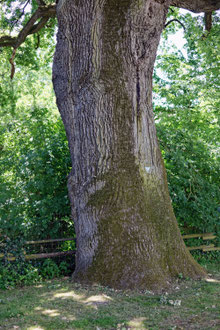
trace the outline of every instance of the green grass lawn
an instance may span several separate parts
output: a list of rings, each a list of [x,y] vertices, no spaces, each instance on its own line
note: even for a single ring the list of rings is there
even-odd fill
[[[63,329],[180,329],[220,329],[220,320],[219,316],[220,308],[220,270],[212,266],[211,270],[212,274],[210,281],[195,281],[179,279],[173,285],[170,291],[162,294],[154,294],[148,291],[145,292],[117,291],[98,286],[82,286],[72,282],[67,278],[49,281],[33,286],[13,289],[6,291],[0,291],[0,329],[52,329],[56,330]]]

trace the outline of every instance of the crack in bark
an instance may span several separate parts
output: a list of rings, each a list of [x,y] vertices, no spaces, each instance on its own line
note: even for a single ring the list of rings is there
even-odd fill
[[[140,79],[139,70],[139,66],[137,66],[136,73],[136,103],[137,111],[136,109],[137,113],[137,119],[138,119],[139,119],[140,115]],[[138,120],[137,120],[137,126],[138,124]]]

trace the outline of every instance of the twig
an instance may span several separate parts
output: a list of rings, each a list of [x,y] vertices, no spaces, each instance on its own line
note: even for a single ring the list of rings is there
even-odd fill
[[[40,45],[40,36],[41,35],[37,34],[37,43],[35,47],[35,49],[38,49]]]
[[[14,24],[17,24],[20,19],[24,14],[26,6],[27,6],[30,1],[31,0],[27,0],[22,10],[22,12],[15,22],[13,23],[12,28],[16,25]]]
[[[173,19],[169,21],[165,24],[165,28],[170,24],[173,22],[178,22],[183,28],[185,32],[186,30],[186,29],[184,25],[180,20],[176,19]]]

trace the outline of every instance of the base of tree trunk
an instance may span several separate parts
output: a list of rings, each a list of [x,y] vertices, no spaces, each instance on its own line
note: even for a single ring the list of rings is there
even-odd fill
[[[72,275],[72,280],[79,283],[92,285],[96,284],[113,288],[114,289],[125,290],[129,289],[134,290],[151,290],[154,292],[159,292],[170,287],[178,278],[190,278],[195,280],[199,280],[207,277],[206,271],[192,259],[189,266],[189,260],[181,265],[183,266],[178,268],[174,265],[173,270],[170,265],[162,268],[158,265],[153,265],[152,269],[144,262],[142,267],[139,266],[135,272],[129,272],[130,268],[129,264],[123,269],[117,269],[114,274],[114,269],[109,269],[105,263],[101,264],[97,261],[90,267],[86,273],[76,272]]]
[[[98,221],[96,232],[91,236],[79,239],[76,257],[76,268],[73,279],[82,283],[96,283],[118,289],[148,289],[157,291],[169,286],[179,275],[196,279],[205,277],[207,272],[195,261],[186,247],[180,233],[173,211],[165,178],[159,183],[155,176],[139,170],[138,166],[134,164],[133,156],[126,154],[127,162],[132,166],[119,170],[120,166],[116,166],[118,172],[106,177],[104,187],[93,194],[87,204],[87,216],[83,215],[84,219],[89,218],[88,211],[88,204],[93,215],[99,210],[97,217]],[[88,250],[93,254],[89,256]]]

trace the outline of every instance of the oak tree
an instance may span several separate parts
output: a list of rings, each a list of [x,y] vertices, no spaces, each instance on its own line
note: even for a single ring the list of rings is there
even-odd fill
[[[77,239],[76,267],[73,279],[90,283],[95,282],[117,288],[142,288],[159,289],[168,285],[179,273],[194,278],[205,276],[205,272],[193,259],[184,244],[174,215],[168,190],[166,174],[157,139],[152,106],[152,76],[157,49],[162,31],[166,23],[167,12],[170,6],[180,7],[196,12],[204,12],[209,19],[207,29],[210,29],[210,18],[211,12],[220,8],[220,0],[71,0],[59,0],[56,5],[39,1],[35,1],[36,9],[17,37],[4,36],[0,38],[0,46],[12,46],[14,49],[11,60],[13,77],[14,71],[14,59],[16,50],[29,34],[34,33],[47,23],[49,17],[57,15],[58,23],[57,43],[53,66],[53,83],[59,110],[66,130],[72,162],[72,168],[68,181],[68,187],[72,213]]]

